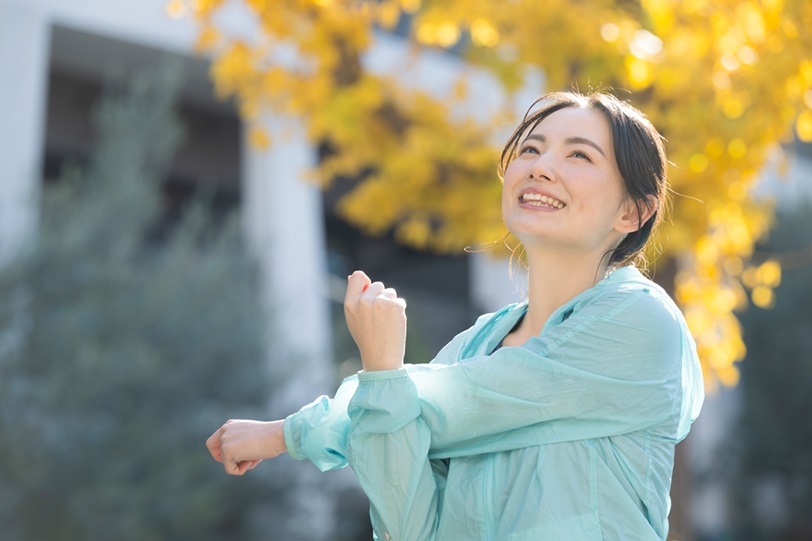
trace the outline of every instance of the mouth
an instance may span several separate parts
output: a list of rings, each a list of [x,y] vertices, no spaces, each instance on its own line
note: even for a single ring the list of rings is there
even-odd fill
[[[545,207],[557,209],[565,208],[566,204],[560,201],[546,195],[535,193],[524,193],[519,198],[519,202],[530,206],[539,207]]]

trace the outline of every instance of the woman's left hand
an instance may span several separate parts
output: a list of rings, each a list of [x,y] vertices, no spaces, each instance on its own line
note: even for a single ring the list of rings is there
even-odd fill
[[[364,372],[397,369],[403,366],[407,322],[405,313],[406,305],[405,301],[398,297],[395,289],[387,288],[380,282],[372,282],[363,271],[355,271],[349,278],[344,304],[345,316],[349,330],[359,349]]]

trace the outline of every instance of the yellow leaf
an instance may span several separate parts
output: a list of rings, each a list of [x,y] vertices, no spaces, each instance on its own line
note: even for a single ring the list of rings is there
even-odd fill
[[[731,183],[728,187],[728,194],[731,199],[737,202],[743,202],[747,197],[749,192],[746,185],[742,182],[737,181]]]
[[[739,138],[729,141],[727,150],[729,155],[733,158],[743,158],[747,153],[747,146],[745,142]]]
[[[799,115],[795,126],[798,137],[805,142],[812,142],[812,110],[806,110]]]
[[[436,42],[442,47],[447,48],[453,46],[459,41],[460,35],[460,29],[454,22],[448,21],[442,21],[436,28],[436,35],[435,33]]]
[[[751,293],[751,297],[754,304],[759,307],[765,309],[771,308],[774,305],[775,301],[773,290],[765,286],[756,286]]]
[[[488,19],[482,18],[477,18],[472,22],[470,27],[472,40],[476,45],[484,47],[493,47],[497,45],[499,41],[499,32],[493,24]]]
[[[710,157],[715,158],[719,158],[724,152],[726,147],[725,142],[722,138],[718,137],[714,137],[707,142],[705,146],[705,151]]]
[[[697,173],[701,173],[707,169],[709,162],[708,158],[704,154],[698,153],[693,155],[692,155],[689,161],[689,166],[691,170]]]
[[[757,268],[752,266],[745,269],[742,274],[742,283],[748,288],[752,289],[758,286]]]
[[[807,86],[812,86],[812,60],[802,60],[799,65],[799,72],[803,80]]]
[[[192,7],[197,17],[206,18],[210,16],[213,11],[221,6],[224,0],[192,0]]]
[[[723,385],[730,387],[734,386],[738,384],[740,378],[740,374],[737,368],[731,364],[721,367],[716,370],[716,374],[718,378],[719,378]]]
[[[258,127],[254,127],[250,130],[248,139],[250,147],[259,150],[265,150],[270,146],[271,142],[270,137],[266,130]]]
[[[736,96],[731,96],[724,100],[722,106],[725,116],[731,119],[736,119],[742,116],[745,110],[745,104],[743,100]]]
[[[215,28],[208,26],[199,33],[194,47],[197,52],[208,52],[213,50],[216,46],[220,38],[220,34]]]
[[[436,27],[432,22],[421,20],[416,25],[415,36],[418,42],[428,45],[434,44],[436,41]]]
[[[412,217],[399,226],[396,232],[397,238],[406,244],[416,247],[427,247],[433,233],[427,219]]]
[[[421,5],[421,0],[399,0],[401,8],[404,12],[411,13],[415,13],[420,9]]]
[[[781,283],[781,266],[776,260],[767,260],[758,267],[756,273],[757,282],[769,288],[775,288]]]
[[[381,26],[385,29],[390,30],[396,27],[400,18],[400,7],[396,4],[394,0],[387,0],[378,4],[376,10],[376,19]]]
[[[653,76],[650,64],[649,62],[632,56],[628,56],[625,61],[629,82],[633,89],[639,90],[648,87],[652,81]]]
[[[183,0],[171,0],[165,5],[165,10],[168,16],[171,18],[177,19],[183,17],[186,13],[186,2]]]

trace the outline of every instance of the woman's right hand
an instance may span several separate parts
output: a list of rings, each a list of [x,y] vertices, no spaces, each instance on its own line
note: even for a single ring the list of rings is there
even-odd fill
[[[274,458],[287,451],[284,437],[283,420],[266,422],[250,420],[229,420],[207,439],[206,445],[213,458],[217,461],[222,463],[227,473],[231,475],[241,475],[254,468],[264,459]]]
[[[363,271],[355,271],[349,278],[344,304],[345,317],[350,332],[360,351],[364,371],[371,371],[397,369],[403,367],[407,323],[406,318],[406,302],[398,297],[395,289],[387,288],[380,282],[372,282]]]

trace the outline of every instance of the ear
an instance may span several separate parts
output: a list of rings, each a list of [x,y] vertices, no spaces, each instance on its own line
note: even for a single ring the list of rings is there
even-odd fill
[[[627,198],[623,213],[620,217],[616,226],[616,230],[626,234],[638,231],[652,216],[659,206],[659,201],[657,197],[653,195],[646,196],[645,205],[641,203],[636,203],[632,198]]]

